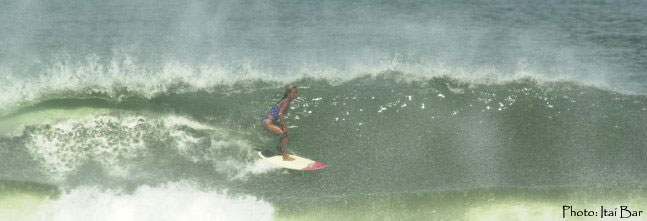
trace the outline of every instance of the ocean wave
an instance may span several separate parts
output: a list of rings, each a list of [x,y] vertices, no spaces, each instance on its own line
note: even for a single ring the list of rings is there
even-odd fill
[[[287,83],[310,79],[324,80],[332,84],[339,84],[368,76],[394,75],[393,80],[404,81],[423,81],[439,77],[447,77],[477,84],[503,83],[526,78],[531,78],[538,81],[557,82],[576,82],[582,84],[628,92],[620,87],[611,87],[603,76],[581,76],[570,73],[553,73],[522,64],[512,72],[505,72],[489,66],[458,66],[429,59],[420,59],[416,61],[409,61],[397,57],[377,58],[372,61],[362,62],[338,67],[319,64],[304,64],[294,67],[288,71],[283,70],[279,71],[253,61],[244,59],[234,62],[222,62],[214,58],[202,63],[192,63],[175,60],[162,61],[161,63],[146,63],[126,54],[107,59],[96,55],[90,55],[81,59],[62,53],[48,62],[39,63],[36,67],[28,69],[30,73],[9,69],[1,69],[4,81],[0,86],[0,113],[8,113],[19,107],[30,105],[50,99],[79,96],[101,96],[116,99],[132,96],[136,96],[149,99],[167,93],[181,93],[195,91],[214,91],[214,88],[229,88],[233,90],[238,86],[257,81],[265,82],[266,86],[279,87]],[[245,90],[255,90],[252,86]]]
[[[324,79],[303,79],[298,82],[300,97],[292,102],[288,117],[291,135],[290,150],[298,155],[326,162],[331,170],[321,171],[320,184],[331,186],[315,194],[305,187],[294,187],[291,182],[301,182],[287,172],[261,165],[252,149],[273,147],[278,140],[260,127],[260,119],[268,108],[281,98],[282,87],[265,82],[192,92],[164,93],[148,99],[113,101],[97,101],[80,97],[49,101],[18,112],[1,120],[30,119],[13,121],[18,132],[3,138],[1,143],[26,149],[45,174],[53,180],[71,185],[102,182],[107,186],[132,183],[158,183],[191,178],[203,183],[235,186],[245,191],[274,192],[282,189],[262,185],[267,182],[295,188],[294,194],[298,196],[336,193],[366,193],[389,191],[396,187],[404,191],[417,191],[423,186],[440,189],[450,186],[458,188],[476,188],[488,186],[567,185],[591,184],[595,185],[638,184],[643,182],[639,165],[630,163],[644,156],[644,118],[647,102],[642,95],[629,95],[571,82],[541,82],[529,77],[508,82],[476,83],[450,77],[436,77],[424,80],[409,80],[402,72],[359,77],[335,85]],[[573,176],[559,168],[570,168],[583,176]],[[593,176],[591,171],[603,171],[611,174],[603,177]],[[342,184],[336,184],[338,179],[350,179]],[[53,117],[48,120],[48,115],[61,115],[70,117]],[[10,165],[12,173],[19,167]]]

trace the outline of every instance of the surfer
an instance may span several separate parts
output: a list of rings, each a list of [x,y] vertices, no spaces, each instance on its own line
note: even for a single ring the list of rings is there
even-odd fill
[[[283,98],[268,110],[265,114],[262,119],[262,126],[267,130],[273,134],[280,136],[279,144],[276,148],[281,152],[284,161],[291,161],[295,159],[291,157],[287,153],[288,145],[288,130],[286,125],[285,116],[286,115],[291,101],[298,97],[297,91],[297,87],[293,84],[289,84],[286,88]]]

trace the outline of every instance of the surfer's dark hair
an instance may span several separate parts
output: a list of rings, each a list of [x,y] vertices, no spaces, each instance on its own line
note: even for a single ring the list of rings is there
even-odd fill
[[[293,89],[297,89],[297,86],[294,84],[288,84],[286,87],[286,88],[283,99],[287,98],[289,94]]]

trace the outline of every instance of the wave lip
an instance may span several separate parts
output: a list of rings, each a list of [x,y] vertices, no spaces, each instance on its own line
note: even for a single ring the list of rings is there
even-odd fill
[[[321,79],[334,83],[351,81],[358,78],[380,75],[386,73],[405,73],[402,79],[415,80],[446,76],[468,81],[508,81],[528,77],[543,81],[568,81],[603,87],[611,87],[619,91],[632,91],[623,87],[633,82],[617,82],[610,85],[608,77],[601,73],[574,73],[569,70],[547,70],[520,62],[515,69],[508,70],[492,65],[475,65],[457,64],[433,58],[425,57],[412,60],[395,56],[373,58],[366,61],[355,61],[346,65],[310,62],[297,64],[283,70],[275,70],[259,61],[248,60],[238,61],[227,61],[212,59],[201,62],[178,61],[172,59],[150,63],[129,54],[120,54],[113,57],[102,57],[94,55],[78,58],[63,55],[55,57],[27,73],[0,68],[0,72],[5,76],[0,83],[0,113],[9,112],[18,106],[28,105],[53,97],[67,97],[79,94],[87,96],[100,95],[116,98],[132,95],[150,99],[161,94],[203,90],[211,90],[215,87],[230,86],[243,82],[260,80],[283,84],[308,78]]]

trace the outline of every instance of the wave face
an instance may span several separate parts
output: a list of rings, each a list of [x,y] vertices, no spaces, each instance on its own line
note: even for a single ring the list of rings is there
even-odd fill
[[[2,138],[4,170],[7,178],[54,184],[76,191],[80,188],[97,187],[127,191],[137,197],[142,186],[163,186],[170,182],[193,181],[195,188],[207,188],[258,197],[277,203],[290,199],[300,204],[308,200],[392,194],[468,191],[493,188],[522,188],[545,189],[587,187],[639,186],[647,180],[641,169],[646,166],[640,159],[645,157],[647,98],[639,95],[629,95],[571,83],[541,83],[528,79],[499,84],[468,83],[449,78],[406,81],[407,76],[395,72],[376,76],[368,76],[333,85],[326,81],[305,79],[297,82],[300,87],[300,97],[292,103],[288,119],[291,133],[290,148],[294,153],[324,161],[330,165],[328,169],[315,173],[301,173],[274,168],[259,160],[252,149],[273,147],[277,141],[260,127],[260,119],[265,110],[279,98],[281,89],[262,82],[239,85],[225,91],[176,93],[157,96],[151,99],[135,99],[116,101],[105,98],[72,98],[53,100],[25,109],[2,119],[4,125],[12,125]],[[84,194],[112,194],[112,192],[80,192]]]
[[[25,220],[84,220],[100,217],[107,220],[202,220],[225,219],[259,220],[384,219],[438,220],[521,219],[529,217],[555,219],[561,214],[551,212],[565,201],[589,205],[644,204],[645,164],[647,136],[647,70],[645,1],[627,1],[622,4],[583,1],[558,3],[502,1],[494,3],[414,1],[402,2],[297,2],[205,1],[195,0],[182,3],[170,1],[122,1],[100,2],[74,1],[33,1],[5,2],[0,10],[0,21],[0,187],[0,219]],[[291,152],[328,163],[328,169],[306,173],[277,168],[258,159],[254,148],[272,148],[279,141],[260,127],[261,116],[279,99],[287,82],[299,85],[299,98],[292,103],[288,118]]]

